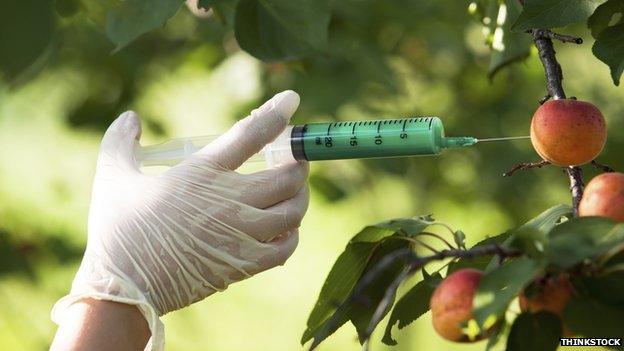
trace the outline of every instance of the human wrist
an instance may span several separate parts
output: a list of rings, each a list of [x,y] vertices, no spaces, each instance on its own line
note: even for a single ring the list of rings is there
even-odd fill
[[[61,322],[51,349],[52,350],[143,350],[148,342],[150,335],[148,324],[140,310],[136,306],[122,303],[91,298],[83,298],[69,306],[66,314]]]

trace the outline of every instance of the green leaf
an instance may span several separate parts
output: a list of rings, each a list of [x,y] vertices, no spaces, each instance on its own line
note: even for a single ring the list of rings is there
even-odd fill
[[[513,31],[521,31],[534,28],[547,29],[561,27],[574,23],[584,21],[590,16],[602,1],[600,0],[525,0],[523,10],[519,17],[512,27]]]
[[[556,205],[543,212],[537,216],[516,229],[485,239],[473,246],[474,247],[496,244],[506,246],[510,246],[521,247],[523,241],[527,239],[524,235],[531,233],[539,238],[539,240],[546,241],[545,236],[559,223],[562,218],[572,215],[572,208],[567,205]],[[463,268],[473,268],[481,270],[490,271],[496,267],[498,259],[493,254],[472,259],[463,259],[453,262],[449,265],[448,274]],[[516,238],[520,233],[520,239]]]
[[[526,253],[535,258],[542,258],[545,254],[546,249],[549,243],[549,238],[548,234],[555,228],[562,218],[567,217],[572,215],[572,207],[565,205],[557,205],[545,211],[533,219],[513,231],[513,238],[510,243],[510,246],[518,249]]]
[[[497,12],[491,16],[493,28],[491,28],[492,38],[490,45],[492,52],[488,72],[488,78],[492,79],[500,69],[510,64],[524,59],[529,56],[532,43],[531,37],[523,33],[511,32],[511,25],[518,17],[522,9],[521,4],[516,0],[507,0],[499,4]]]
[[[183,0],[126,0],[114,7],[107,12],[106,25],[106,33],[108,37],[116,46],[115,51],[118,51],[142,35],[165,24],[167,20],[175,14],[183,3]]]
[[[565,217],[571,217],[573,212],[572,206],[561,204],[559,204],[548,209],[529,221],[517,229],[522,230],[531,228],[542,233],[547,234],[560,223],[561,219]]]
[[[313,349],[317,346],[330,335],[339,327],[350,320],[357,329],[360,342],[363,342],[365,333],[375,312],[388,289],[393,288],[390,304],[382,313],[382,318],[389,311],[394,300],[396,292],[396,287],[391,286],[392,281],[400,274],[402,274],[406,263],[404,260],[396,260],[379,275],[365,288],[357,292],[358,296],[347,301],[347,303],[342,303],[325,323],[314,333],[312,342],[309,348]],[[362,274],[363,277],[368,271],[379,264],[382,259],[398,250],[402,251],[408,247],[408,242],[396,240],[385,240],[378,245],[373,256],[370,260],[366,270]]]
[[[624,223],[617,223],[607,218],[593,217],[582,217],[580,218],[575,218],[554,228],[549,235],[550,241],[545,253],[548,263],[553,265],[558,268],[567,269],[576,265],[587,259],[592,259],[597,257],[605,252],[615,245],[624,240]]]
[[[319,332],[324,324],[328,321],[335,312],[339,304],[343,302],[350,294],[360,277],[372,255],[375,245],[366,243],[361,243],[357,244],[350,244],[338,258],[334,264],[322,288],[315,306],[310,315],[307,322],[307,328],[302,336],[301,343],[303,344],[309,340]],[[349,319],[346,317],[343,324]]]
[[[302,344],[314,337],[318,343],[336,330],[324,330],[325,325],[337,311],[338,306],[347,299],[371,260],[376,250],[380,248],[384,241],[394,238],[409,235],[416,235],[433,223],[428,217],[389,220],[378,224],[366,227],[352,238],[346,248],[334,264],[321,290],[317,302],[309,316],[306,329],[301,339]],[[349,320],[347,310],[340,320],[340,324],[336,328]],[[325,331],[324,335],[319,335],[320,331]],[[402,244],[408,241],[401,241]]]
[[[555,351],[559,345],[559,339],[562,333],[562,328],[561,321],[557,315],[549,312],[542,311],[534,314],[530,313],[521,313],[515,320],[512,326],[507,341],[507,351],[524,351],[528,350],[535,351]]]
[[[509,304],[520,292],[539,272],[542,267],[538,262],[527,257],[521,257],[511,261],[492,271],[484,274],[480,282],[473,301],[473,315],[479,326],[483,327],[487,319],[491,316],[498,318],[504,314]]]
[[[429,310],[429,302],[432,294],[438,284],[443,280],[439,272],[427,277],[423,280],[419,282],[397,301],[393,309],[386,327],[382,342],[388,345],[396,345],[397,343],[392,337],[392,328],[398,321],[398,328],[401,329],[410,324]]]
[[[616,23],[610,24],[616,14],[624,15],[624,1],[620,0],[610,0],[597,7],[593,14],[588,18],[587,24],[590,30],[593,37],[597,38],[600,33],[605,29],[611,25],[614,25],[622,22],[623,18],[622,16]]]
[[[331,13],[330,0],[241,0],[236,8],[235,23],[235,35],[240,46],[256,58],[266,61],[289,60],[297,59],[316,51],[321,51],[326,48],[328,36],[328,30]]]
[[[391,265],[371,283],[368,287],[363,290],[361,294],[363,298],[356,300],[348,311],[349,318],[355,327],[361,343],[364,341],[364,337],[373,316],[379,304],[392,283],[403,270],[405,267],[405,260],[397,260]],[[363,275],[370,269],[378,264],[381,259],[390,254],[398,250],[403,250],[409,248],[409,242],[400,240],[387,240],[378,247],[370,261]],[[392,304],[383,313],[383,317],[389,312]],[[392,301],[394,301],[396,290],[393,293]]]
[[[566,306],[564,313],[564,320],[567,327],[574,332],[587,337],[615,337],[624,338],[624,309],[621,307],[617,308],[611,305],[604,304],[590,298],[581,296],[571,300]]]
[[[611,71],[611,76],[614,83],[617,87],[619,84],[621,75],[624,73],[624,23],[620,23],[620,24],[604,29],[598,36],[592,48],[592,51],[595,56],[603,62],[608,65]]]
[[[19,0],[17,1],[0,1],[0,77],[3,73],[9,78],[14,78],[33,65],[44,53],[50,44],[56,29],[56,25],[51,2],[47,0]]]
[[[583,277],[575,282],[581,284],[586,294],[599,301],[608,304],[619,305],[624,306],[624,272],[620,271],[617,271],[604,275]]]
[[[402,218],[389,220],[370,226],[365,227],[363,230],[351,239],[350,243],[365,242],[376,242],[388,236],[396,233],[408,236],[414,236],[420,233],[430,225],[434,223],[434,221],[427,217],[416,217],[414,218]]]
[[[500,325],[493,330],[488,338],[485,350],[488,351],[498,350],[502,350],[506,348],[506,343],[511,327],[511,326],[505,318],[502,318]]]

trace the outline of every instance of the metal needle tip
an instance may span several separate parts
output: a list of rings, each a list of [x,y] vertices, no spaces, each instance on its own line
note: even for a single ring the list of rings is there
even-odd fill
[[[483,142],[500,141],[515,140],[530,139],[530,136],[519,136],[515,137],[506,137],[494,138],[478,139],[478,142]]]

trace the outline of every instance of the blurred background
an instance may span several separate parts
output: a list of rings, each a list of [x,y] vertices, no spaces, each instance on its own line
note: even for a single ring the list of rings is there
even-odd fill
[[[142,116],[144,145],[173,137],[220,133],[276,92],[291,88],[303,97],[293,123],[430,115],[442,117],[449,135],[488,137],[528,135],[531,116],[545,92],[543,70],[535,54],[488,79],[489,48],[485,45],[481,27],[467,16],[467,2],[426,0],[417,1],[348,0],[336,2],[330,29],[330,54],[289,63],[264,64],[239,49],[232,31],[208,14],[200,18],[183,7],[164,27],[148,34],[116,54],[99,27],[81,15],[57,19],[61,22],[54,36],[42,59],[19,77],[0,77],[0,350],[46,350],[56,330],[48,315],[54,302],[68,292],[85,245],[90,189],[99,142],[106,127],[122,112],[131,108]],[[352,235],[366,225],[391,218],[428,214],[466,233],[469,244],[517,225],[555,204],[569,202],[567,177],[556,167],[521,172],[508,179],[500,175],[517,162],[539,160],[528,140],[485,144],[436,157],[318,162],[311,166],[311,206],[302,226],[299,248],[286,265],[237,284],[193,306],[165,317],[167,350],[297,350],[307,320],[328,271]],[[624,170],[624,89],[613,86],[607,67],[591,55],[592,39],[583,27],[565,29],[564,33],[581,35],[587,42],[580,46],[555,44],[565,75],[564,86],[568,94],[597,104],[607,119],[610,137],[600,161]],[[447,343],[433,333],[428,314],[415,323],[395,333],[399,345],[392,348],[380,344],[381,330],[374,337],[373,350],[484,350],[484,342],[470,346]],[[354,329],[347,324],[320,346],[320,350],[359,350]],[[597,172],[586,166],[586,181]]]

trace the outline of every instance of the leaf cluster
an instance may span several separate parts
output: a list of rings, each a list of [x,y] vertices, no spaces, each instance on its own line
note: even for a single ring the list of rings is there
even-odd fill
[[[182,8],[186,1],[180,0],[27,0],[3,2],[0,6],[0,49],[4,54],[0,58],[0,70],[10,77],[19,75],[53,46],[53,39],[62,22],[75,17],[86,17],[100,28],[114,45],[114,52],[121,50],[141,36],[161,27]],[[322,54],[327,48],[328,30],[331,12],[330,0],[200,0],[196,2],[188,2],[189,6],[196,6],[198,11],[212,11],[225,27],[233,28],[238,44],[249,53],[257,58],[268,62],[294,60],[313,53]]]
[[[621,75],[624,71],[624,23],[623,19],[624,11],[624,1],[620,0],[525,0],[523,11],[512,27],[513,30],[520,31],[535,28],[548,29],[561,27],[580,22],[585,22],[595,40],[592,51],[595,56],[610,67],[613,81],[615,85],[619,85]]]
[[[3,15],[0,27],[0,48],[5,54],[0,60],[0,70],[10,78],[25,70],[49,51],[59,26],[67,18],[86,17],[99,26],[118,52],[144,34],[162,27],[182,8],[185,2],[180,0],[26,0],[18,2],[6,2],[0,5],[0,11]],[[624,69],[624,24],[623,20],[624,0],[528,0],[521,2],[517,0],[474,0],[468,10],[482,26],[491,54],[487,77],[491,78],[505,66],[528,57],[531,51],[531,38],[523,32],[532,28],[550,29],[585,21],[595,40],[592,51],[595,56],[610,67],[613,81],[617,86]],[[225,27],[233,29],[237,41],[241,48],[257,58],[266,62],[294,60],[310,56],[322,57],[340,51],[339,45],[329,45],[330,23],[337,6],[329,0],[198,0],[187,3],[195,11],[212,13]]]
[[[490,336],[486,349],[493,349],[503,345],[508,350],[556,350],[564,325],[575,334],[591,337],[624,337],[621,321],[624,316],[624,224],[597,217],[573,218],[570,206],[560,205],[548,210],[519,227],[486,239],[469,248],[463,248],[467,253],[480,247],[495,245],[521,252],[520,256],[505,259],[496,255],[485,255],[474,258],[469,255],[457,255],[446,262],[446,275],[465,268],[473,268],[485,271],[473,301],[473,317],[477,327],[483,330],[495,325],[497,330]],[[397,345],[392,333],[395,325],[400,329],[406,327],[429,310],[429,300],[436,287],[443,279],[444,269],[438,269],[431,275],[423,268],[409,289],[396,300],[397,286],[390,284],[410,263],[398,258],[393,265],[387,265],[382,274],[371,282],[363,283],[376,264],[401,250],[418,251],[419,242],[412,241],[427,232],[428,227],[439,224],[430,218],[418,217],[385,222],[365,228],[351,240],[332,268],[309,318],[307,328],[301,340],[302,344],[312,339],[311,348],[315,347],[344,324],[351,321],[358,332],[361,344],[367,342],[372,327],[381,320],[372,318],[383,297],[391,296],[391,300],[383,310],[383,315],[390,314],[382,340],[387,345]],[[547,312],[523,313],[508,321],[511,304],[521,292],[540,279],[563,273],[570,275],[574,288],[574,298],[567,306],[563,317]],[[456,245],[461,249],[463,235],[453,235],[461,241]]]
[[[486,43],[491,49],[491,56],[488,77],[492,77],[502,68],[511,63],[524,59],[530,54],[531,40],[524,32],[533,29],[549,29],[558,28],[585,21],[595,40],[592,50],[594,56],[609,66],[614,84],[619,85],[620,78],[624,70],[624,30],[623,16],[624,12],[624,0],[526,0],[521,2],[517,0],[480,0],[471,2],[469,12],[483,25],[483,31],[486,37]]]

